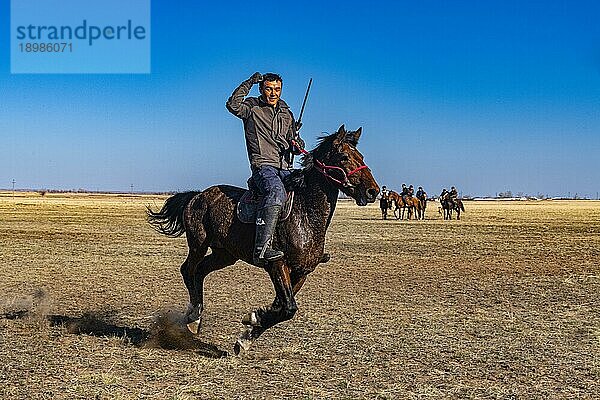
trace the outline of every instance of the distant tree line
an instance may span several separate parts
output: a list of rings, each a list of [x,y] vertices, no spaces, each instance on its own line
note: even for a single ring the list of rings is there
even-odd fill
[[[49,193],[59,194],[64,193],[79,193],[102,194],[139,194],[162,195],[172,195],[178,193],[174,191],[148,192],[133,192],[135,193],[128,192],[106,191],[94,191],[81,188],[79,189],[70,189],[66,190],[54,189],[44,189],[36,190],[42,197]]]

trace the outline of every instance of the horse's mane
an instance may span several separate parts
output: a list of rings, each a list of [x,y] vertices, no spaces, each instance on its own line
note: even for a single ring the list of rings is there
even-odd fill
[[[321,159],[330,151],[333,145],[333,141],[335,140],[336,134],[335,132],[334,134],[330,134],[319,137],[318,140],[317,146],[307,154],[304,154],[301,161],[301,165],[306,169],[312,168],[314,158]]]
[[[303,168],[302,169],[294,170],[291,175],[284,180],[284,184],[287,190],[298,190],[306,187],[304,180],[305,172],[314,166],[314,159],[323,160],[331,150],[338,133],[333,133],[318,137],[317,146],[312,150],[306,154],[303,155],[300,163]],[[347,135],[346,140],[352,145],[356,146],[356,142],[351,142],[352,138]],[[347,131],[346,134],[352,134],[352,131]]]
[[[333,145],[336,135],[335,133],[319,137],[317,145],[313,150],[303,155],[300,164],[303,168],[293,170],[292,173],[283,180],[286,190],[291,191],[299,191],[306,188],[305,177],[305,172],[314,166],[313,158],[321,159],[329,152]]]
[[[333,144],[336,134],[330,134],[318,138],[318,143],[316,147],[308,153],[303,155],[300,163],[303,168],[293,170],[291,174],[284,179],[284,185],[288,191],[298,191],[306,188],[305,177],[305,172],[313,167],[314,163],[313,161],[315,157],[319,159],[326,155],[330,150]]]

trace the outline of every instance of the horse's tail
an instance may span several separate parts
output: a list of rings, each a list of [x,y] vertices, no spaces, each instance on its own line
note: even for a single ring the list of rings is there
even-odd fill
[[[462,201],[459,201],[459,205],[462,211],[464,212],[465,210],[464,206]]]
[[[192,192],[177,193],[176,194],[167,199],[161,210],[157,212],[152,211],[149,206],[147,208],[148,222],[152,225],[157,232],[172,237],[177,237],[182,235],[185,231],[184,220],[183,216],[186,205],[198,194],[202,192]]]

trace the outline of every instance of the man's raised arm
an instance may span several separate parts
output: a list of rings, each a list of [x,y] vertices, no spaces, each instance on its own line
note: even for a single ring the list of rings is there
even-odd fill
[[[243,119],[248,117],[250,110],[250,106],[244,102],[245,97],[248,95],[253,85],[262,81],[262,75],[258,72],[256,72],[248,79],[244,81],[237,87],[229,98],[226,104],[227,109],[233,114],[238,117]]]

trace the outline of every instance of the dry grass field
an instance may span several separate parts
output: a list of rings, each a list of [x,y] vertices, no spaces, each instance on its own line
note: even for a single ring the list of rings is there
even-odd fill
[[[249,351],[237,357],[211,358],[193,349],[169,350],[155,344],[138,346],[120,337],[103,337],[74,333],[68,326],[49,324],[48,314],[70,319],[85,316],[108,324],[156,334],[156,316],[167,310],[184,311],[188,296],[178,272],[187,250],[184,238],[170,239],[156,234],[145,221],[145,205],[161,206],[165,197],[18,193],[14,200],[9,192],[0,194],[0,358],[0,399],[276,399],[600,399],[600,201],[466,202],[462,221],[442,221],[433,203],[426,221],[382,221],[376,205],[360,208],[347,202],[340,203],[328,235],[327,249],[333,258],[313,273],[298,296],[299,310],[295,318],[266,332]],[[241,329],[240,319],[246,312],[269,302],[274,294],[265,272],[240,262],[233,267],[213,274],[207,279],[204,323],[200,339],[229,352]]]

